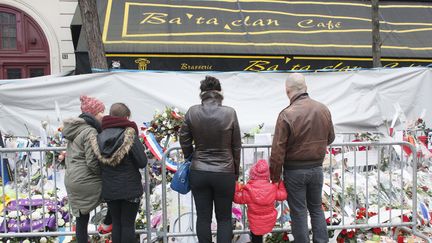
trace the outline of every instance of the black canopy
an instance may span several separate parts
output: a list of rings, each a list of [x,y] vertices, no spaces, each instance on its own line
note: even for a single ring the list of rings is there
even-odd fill
[[[116,68],[166,70],[210,70],[221,71],[244,70],[257,71],[272,70],[311,69],[345,69],[371,66],[371,10],[370,3],[366,1],[341,1],[333,0],[311,1],[226,0],[216,1],[181,0],[137,0],[133,1],[117,0],[99,0],[98,8],[103,40],[109,64]],[[432,4],[428,2],[402,1],[380,1],[380,19],[383,64],[392,67],[416,65],[429,65],[432,61]],[[83,32],[79,30],[80,20],[78,12],[72,24],[72,28],[77,55],[77,69],[87,66],[85,63],[87,48]],[[79,38],[75,36],[80,33]]]

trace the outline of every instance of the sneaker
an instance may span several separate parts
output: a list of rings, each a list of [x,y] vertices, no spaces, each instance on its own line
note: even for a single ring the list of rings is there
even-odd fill
[[[104,235],[109,234],[112,232],[112,224],[108,225],[106,225],[102,223],[98,226],[98,229],[97,229],[100,235]]]

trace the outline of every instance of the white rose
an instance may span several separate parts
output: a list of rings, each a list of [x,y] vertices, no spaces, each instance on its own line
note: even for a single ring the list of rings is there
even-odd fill
[[[41,243],[47,243],[48,241],[46,237],[41,237],[39,241]]]
[[[7,215],[11,218],[16,218],[21,215],[21,212],[17,211],[13,211],[11,212]]]
[[[31,243],[28,239],[24,239],[26,240],[22,241],[22,243]]]
[[[168,117],[167,113],[163,113],[162,116],[162,117],[167,118]]]
[[[59,218],[58,221],[58,226],[64,226],[65,224],[65,220],[61,218]]]
[[[42,214],[38,211],[37,210],[35,211],[31,214],[31,218],[34,220],[37,220],[41,218],[42,216]]]
[[[20,221],[25,221],[27,218],[27,216],[23,215],[20,216]]]
[[[69,227],[70,226],[70,222],[66,222],[65,225],[65,227]]]
[[[34,195],[30,198],[33,200],[35,200],[42,199],[42,195],[38,194],[39,195]]]

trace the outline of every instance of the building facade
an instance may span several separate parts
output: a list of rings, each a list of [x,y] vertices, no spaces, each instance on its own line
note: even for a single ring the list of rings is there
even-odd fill
[[[77,4],[77,0],[0,0],[0,79],[13,79],[24,78],[63,73],[71,71],[75,69],[75,59],[70,26]]]

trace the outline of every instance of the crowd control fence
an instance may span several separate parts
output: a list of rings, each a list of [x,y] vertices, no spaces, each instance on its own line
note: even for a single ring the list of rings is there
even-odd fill
[[[412,144],[405,142],[345,142],[330,145],[323,163],[324,180],[323,193],[323,205],[331,242],[336,242],[337,238],[355,237],[366,242],[373,235],[387,235],[394,240],[401,235],[414,235],[428,242],[432,242],[422,230],[429,213],[428,196],[422,192],[423,185],[419,185],[426,177],[424,169],[419,167],[419,159],[416,155],[416,149]],[[55,158],[57,154],[65,151],[65,147],[48,147],[46,148],[0,148],[1,179],[0,230],[0,238],[61,237],[74,235],[73,220],[64,187],[64,169]],[[162,161],[151,161],[146,169],[142,170],[144,191],[141,210],[140,225],[136,230],[143,242],[197,242],[195,229],[196,213],[192,194],[181,195],[171,190],[169,185],[173,172],[169,170],[169,163],[182,163],[183,159],[180,147],[173,147],[166,150]],[[241,151],[241,172],[239,180],[248,181],[248,170],[259,159],[269,160],[272,146],[244,144]],[[242,237],[248,237],[249,229],[245,206],[233,204],[233,223],[235,240],[241,241]],[[274,205],[278,213],[277,222],[273,230],[273,235],[291,233],[289,207],[285,200]],[[101,221],[105,208],[100,207],[91,214],[94,225]],[[403,151],[410,147],[412,152],[409,156]],[[97,235],[96,227],[88,233],[92,235]],[[153,170],[160,170],[160,175],[154,175]],[[216,229],[216,219],[211,228]]]

